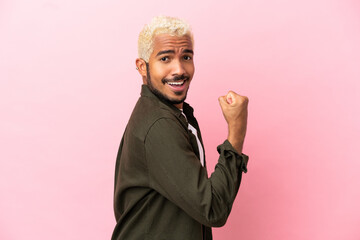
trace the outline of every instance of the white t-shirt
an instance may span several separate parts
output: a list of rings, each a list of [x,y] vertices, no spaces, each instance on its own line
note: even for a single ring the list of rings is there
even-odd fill
[[[204,153],[202,145],[198,137],[196,128],[194,127],[189,123],[188,124],[188,129],[195,135],[197,142],[199,152],[200,160],[201,163],[203,167],[204,165]],[[185,119],[187,119],[185,114],[184,114],[182,109],[179,110],[181,110],[183,115],[184,115]]]

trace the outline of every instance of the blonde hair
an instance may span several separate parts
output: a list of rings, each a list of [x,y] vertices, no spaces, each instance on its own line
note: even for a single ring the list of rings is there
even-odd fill
[[[182,37],[180,36],[188,35],[191,39],[192,44],[194,45],[193,35],[189,24],[184,21],[184,20],[172,17],[164,16],[156,16],[151,20],[150,24],[145,25],[139,35],[138,42],[138,56],[148,62],[151,55],[153,51],[153,42],[156,35],[163,34],[168,34],[173,36],[177,36]]]

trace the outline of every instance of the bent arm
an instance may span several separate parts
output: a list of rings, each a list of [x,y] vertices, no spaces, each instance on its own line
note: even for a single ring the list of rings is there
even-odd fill
[[[149,178],[150,180],[149,184],[153,188],[199,222],[207,226],[211,226],[218,227],[224,225],[229,215],[238,190],[240,185],[242,172],[246,172],[247,156],[243,154],[239,155],[228,140],[218,146],[219,158],[215,170],[208,179],[206,169],[201,165],[199,160],[195,154],[189,141],[187,133],[180,124],[172,119],[162,118],[153,124],[147,135],[145,142],[145,147]]]

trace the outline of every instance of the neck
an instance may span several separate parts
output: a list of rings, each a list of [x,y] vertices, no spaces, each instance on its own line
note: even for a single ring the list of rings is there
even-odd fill
[[[173,105],[179,109],[183,109],[183,101],[182,103],[176,104]]]

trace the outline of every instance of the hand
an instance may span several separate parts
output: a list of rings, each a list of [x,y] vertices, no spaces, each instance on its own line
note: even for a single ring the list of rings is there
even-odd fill
[[[219,101],[224,117],[228,124],[228,140],[237,151],[240,155],[241,154],[246,133],[247,123],[248,109],[247,111],[249,101],[247,97],[239,95],[232,91],[229,91],[227,95],[219,97]]]

